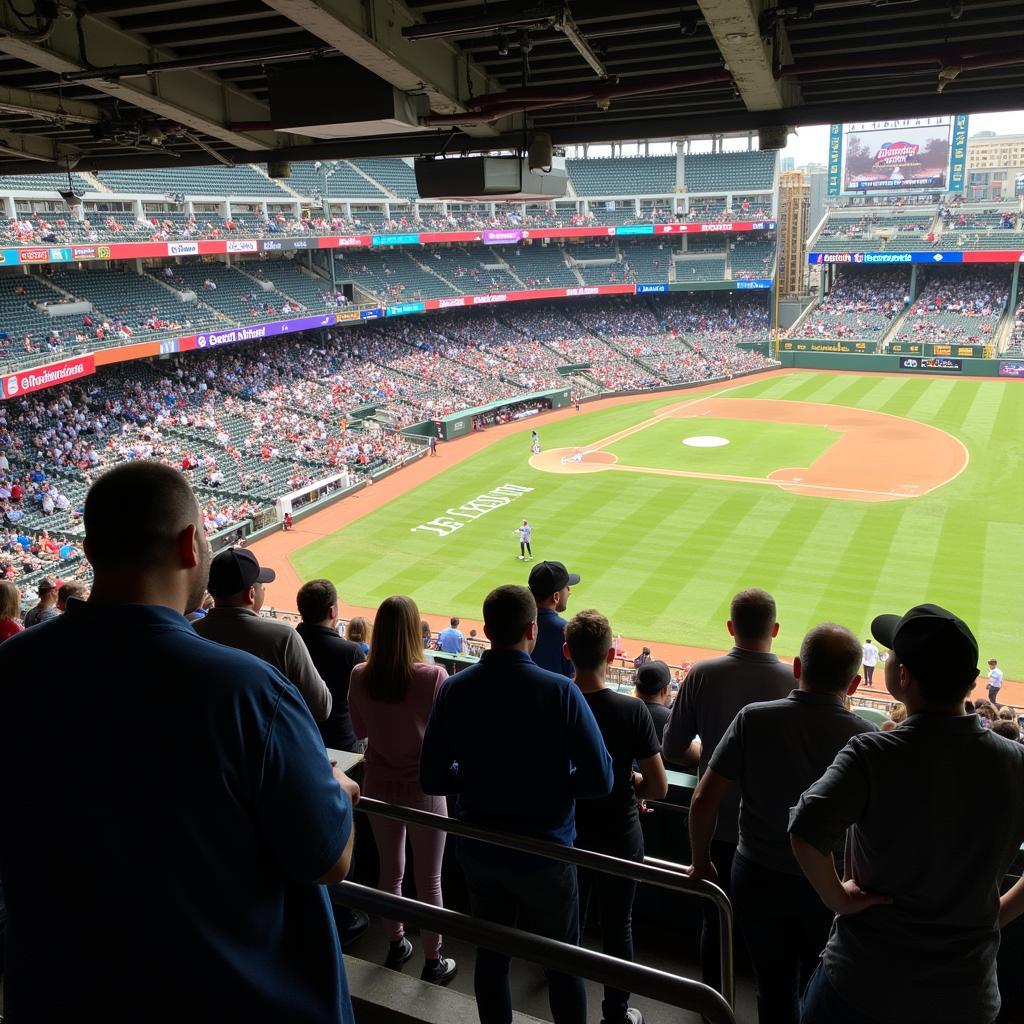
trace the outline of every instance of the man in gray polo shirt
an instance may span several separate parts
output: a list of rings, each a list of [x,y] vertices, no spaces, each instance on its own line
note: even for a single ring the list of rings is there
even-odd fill
[[[765,591],[751,587],[733,597],[727,627],[736,644],[726,656],[695,663],[682,684],[663,737],[662,753],[665,760],[685,767],[696,768],[702,777],[716,748],[739,711],[750,703],[783,699],[793,687],[792,670],[770,651],[779,628],[774,598]],[[710,855],[718,874],[720,886],[729,894],[732,863],[738,838],[739,796],[735,793],[722,802]],[[708,901],[704,901],[704,920],[700,945],[703,982],[721,989],[717,909]]]
[[[232,547],[219,552],[210,564],[208,591],[214,600],[214,608],[193,624],[194,631],[205,638],[252,654],[277,668],[297,688],[317,723],[326,721],[332,709],[332,697],[327,685],[317,671],[303,640],[296,630],[283,622],[262,617],[259,613],[264,601],[264,585],[277,577],[274,571],[260,566],[255,556],[246,548]]]
[[[856,635],[840,625],[825,622],[807,633],[792,669],[800,687],[781,700],[749,705],[740,711],[716,749],[690,803],[689,827],[693,864],[689,876],[718,882],[709,851],[721,802],[738,787],[741,797],[738,846],[732,869],[732,896],[738,925],[751,958],[756,977],[759,1020],[775,1024],[796,1024],[799,1018],[801,993],[813,972],[826,941],[833,917],[803,876],[789,846],[788,813],[804,791],[821,777],[850,737],[876,728],[847,710],[842,699],[860,683],[861,646]]]
[[[964,705],[978,674],[978,646],[965,622],[935,605],[920,605],[903,616],[879,615],[870,628],[875,639],[892,651],[885,668],[886,689],[908,709],[908,719],[895,730],[857,735],[842,749],[823,777],[802,795],[790,818],[791,845],[801,868],[829,910],[837,914],[824,954],[804,997],[802,1024],[992,1024],[1001,1008],[995,968],[1001,928],[1020,912],[1020,884],[1000,901],[999,887],[1024,839],[1024,748],[985,729],[977,716],[965,714]],[[848,829],[846,882],[839,879],[831,853]]]

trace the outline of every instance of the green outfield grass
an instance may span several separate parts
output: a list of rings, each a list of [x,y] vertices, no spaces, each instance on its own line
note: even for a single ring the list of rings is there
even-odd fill
[[[781,614],[780,652],[792,655],[807,627],[826,618],[841,621],[863,635],[874,613],[903,610],[924,599],[946,605],[963,616],[979,634],[983,658],[998,657],[1010,679],[1024,674],[1024,579],[1020,555],[1024,538],[1024,385],[1014,382],[796,372],[729,389],[730,397],[805,400],[876,410],[933,424],[959,437],[970,451],[970,464],[958,478],[923,498],[881,503],[862,503],[790,494],[768,486],[616,472],[561,476],[533,469],[528,463],[530,425],[461,464],[445,469],[442,449],[435,478],[357,523],[294,554],[293,563],[301,577],[329,576],[349,603],[370,607],[392,593],[410,593],[439,626],[442,614],[479,616],[482,598],[494,584],[526,581],[513,528],[525,515],[534,526],[534,556],[563,560],[583,577],[569,608],[599,607],[625,636],[717,647],[728,643],[723,625],[732,593],[748,585],[764,586],[776,594]],[[677,394],[538,425],[543,448],[584,446],[649,418],[657,410],[687,397]],[[444,536],[412,529],[506,482],[534,490]],[[767,424],[709,424],[676,421],[647,457],[682,458],[681,437],[696,433],[735,434],[734,426],[762,430]],[[804,464],[790,453],[778,460],[769,450],[760,476],[781,465]],[[800,428],[799,444],[816,455],[820,441],[814,428]],[[871,467],[864,465],[862,486],[871,486]]]
[[[763,477],[776,468],[809,466],[840,437],[839,433],[819,426],[701,417],[679,419],[667,418],[608,446],[606,450],[616,455],[620,464],[684,470],[688,471]],[[717,436],[729,441],[726,446],[701,448],[686,446],[683,440],[695,436]]]

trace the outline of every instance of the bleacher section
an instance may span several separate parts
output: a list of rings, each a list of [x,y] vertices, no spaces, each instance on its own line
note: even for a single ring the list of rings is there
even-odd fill
[[[67,174],[48,173],[26,175],[0,175],[0,192],[19,190],[35,191],[40,190],[67,191],[68,179]],[[74,190],[78,192],[93,191],[93,186],[82,175],[72,173],[71,179]]]
[[[768,151],[688,155],[684,157],[684,186],[690,193],[712,192],[744,192],[748,190],[770,190],[773,186],[776,153]]]
[[[932,270],[926,284],[899,330],[897,340],[913,342],[955,342],[975,344],[989,344],[993,342],[995,329],[1006,308],[1009,291],[1010,269],[945,267]]]
[[[910,275],[908,269],[887,268],[874,270],[847,269],[842,272],[825,299],[813,308],[806,318],[789,332],[789,337],[820,339],[844,338],[879,341],[909,301]]]
[[[528,288],[567,287],[578,287],[582,281],[565,262],[563,248],[557,244],[547,245],[534,244],[529,246],[508,246],[503,248],[502,253],[504,259]]]
[[[417,256],[419,262],[449,282],[459,291],[468,293],[499,292],[522,289],[522,285],[506,270],[494,267],[500,261],[495,251],[487,247],[445,247],[424,248]]]
[[[336,304],[331,301],[331,285],[329,280],[305,270],[293,260],[265,260],[254,266],[246,264],[244,269],[259,280],[271,281],[281,294],[296,301],[306,310],[313,312],[331,308]]]
[[[414,198],[418,196],[413,168],[403,160],[386,158],[374,159],[367,158],[351,161],[353,165],[360,169],[393,194],[402,198]]]
[[[744,278],[758,278],[765,279],[774,277],[775,242],[756,238],[738,240],[729,244],[729,263],[733,280]]]
[[[280,197],[288,194],[274,182],[256,170],[253,165],[239,165],[231,167],[217,166],[183,167],[143,170],[97,172],[96,177],[106,186],[116,192],[150,193],[222,196]]]
[[[577,195],[583,196],[671,194],[675,191],[676,159],[671,156],[650,157],[573,159],[567,160],[566,165]]]
[[[251,278],[235,269],[216,262],[195,264],[191,263],[174,267],[174,277],[167,283],[194,291],[200,302],[218,311],[231,320],[245,320],[261,319],[271,311],[278,312],[283,304],[278,296],[262,291]],[[162,279],[162,270],[151,270],[151,274],[158,280]]]
[[[49,303],[66,301],[65,297],[37,276],[2,274],[0,278],[0,350],[4,365],[16,366],[40,361],[40,352],[60,352],[64,350],[64,334],[67,321],[52,318],[37,308]],[[60,331],[59,348],[48,342],[55,329]]]
[[[409,253],[397,250],[382,252],[357,252],[335,255],[336,275],[339,282],[351,281],[384,302],[396,303],[448,296],[460,293],[436,275],[423,268]]]
[[[724,256],[720,258],[682,258],[675,260],[675,281],[682,283],[719,281],[724,279],[726,262]]]

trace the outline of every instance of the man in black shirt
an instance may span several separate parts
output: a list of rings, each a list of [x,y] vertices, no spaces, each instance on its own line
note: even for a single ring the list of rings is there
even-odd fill
[[[302,620],[296,629],[305,644],[316,669],[326,684],[332,698],[331,711],[326,720],[318,724],[325,746],[338,750],[362,753],[366,744],[355,735],[349,711],[349,688],[351,672],[354,666],[365,661],[360,646],[339,636],[337,629],[339,618],[339,603],[336,588],[327,579],[317,579],[304,584],[297,593],[297,607]]]
[[[643,837],[639,821],[638,798],[662,799],[667,793],[667,780],[660,753],[660,742],[647,709],[641,701],[605,687],[605,674],[615,655],[612,631],[607,619],[597,611],[589,610],[579,612],[566,626],[565,654],[576,667],[575,681],[595,717],[613,763],[614,783],[609,796],[576,801],[577,847],[640,862],[644,856]],[[603,953],[625,960],[633,960],[631,913],[637,883],[617,876],[597,872],[585,874],[581,884],[581,906],[585,915],[588,902],[595,901],[600,912]],[[605,986],[602,1014],[604,1024],[642,1024],[641,1012],[628,1006],[629,993]],[[633,771],[635,761],[641,770]]]
[[[635,687],[636,694],[646,707],[654,725],[656,735],[660,744],[665,728],[671,717],[671,673],[667,664],[659,660],[651,660],[643,664],[636,670]]]

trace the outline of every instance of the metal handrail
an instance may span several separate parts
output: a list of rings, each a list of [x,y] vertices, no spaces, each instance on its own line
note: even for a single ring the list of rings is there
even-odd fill
[[[497,831],[468,824],[459,820],[416,809],[390,804],[368,797],[361,797],[355,809],[411,824],[437,829],[459,836],[522,852],[532,853],[565,863],[587,868],[711,900],[718,910],[720,922],[719,936],[722,995],[729,1006],[735,1006],[733,948],[733,921],[731,904],[723,890],[710,882],[691,879],[682,873],[678,866],[667,867],[664,861],[640,863],[532,837]]]
[[[534,934],[346,881],[337,886],[335,894],[346,906],[451,936],[498,953],[537,964],[543,967],[628,991],[683,1009],[699,1013],[712,1024],[736,1024],[732,1008],[718,992],[703,983]]]

